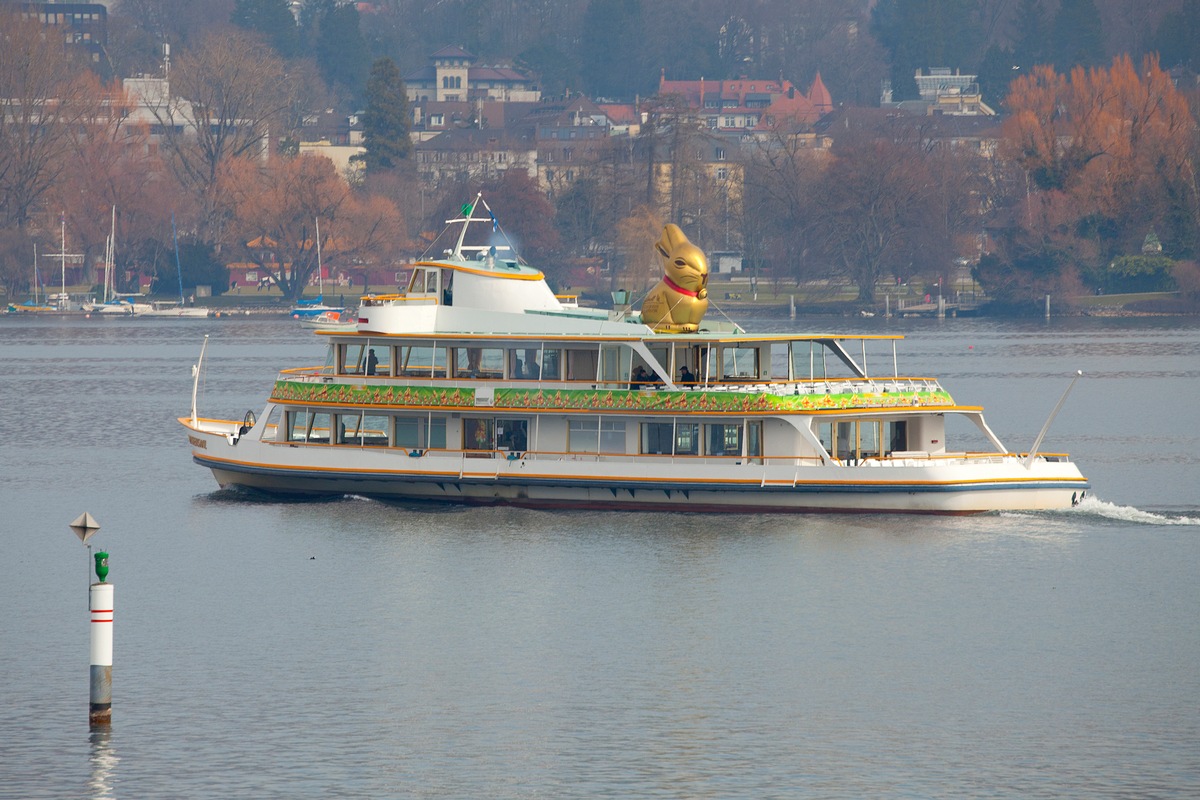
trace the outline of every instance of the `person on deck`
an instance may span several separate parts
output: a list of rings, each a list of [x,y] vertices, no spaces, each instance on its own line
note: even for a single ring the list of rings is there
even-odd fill
[[[680,369],[680,383],[694,383],[695,379],[694,375],[690,371],[686,365]]]
[[[374,349],[373,348],[369,350],[366,364],[366,375],[371,376],[376,375],[376,371],[378,362]]]

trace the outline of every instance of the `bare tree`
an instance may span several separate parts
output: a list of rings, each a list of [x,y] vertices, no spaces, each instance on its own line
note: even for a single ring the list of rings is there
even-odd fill
[[[26,227],[43,197],[59,178],[66,167],[77,125],[88,115],[86,84],[69,64],[59,39],[45,36],[39,21],[22,19],[19,13],[0,11],[0,221],[5,226]]]
[[[159,96],[144,99],[160,126],[170,166],[181,187],[195,198],[199,213],[196,229],[201,240],[222,245],[222,229],[230,211],[229,198],[222,195],[221,173],[228,160],[250,157],[265,160],[269,153],[271,136],[280,134],[292,99],[283,62],[256,38],[240,31],[207,38],[199,47],[182,55],[171,75],[168,89]]]

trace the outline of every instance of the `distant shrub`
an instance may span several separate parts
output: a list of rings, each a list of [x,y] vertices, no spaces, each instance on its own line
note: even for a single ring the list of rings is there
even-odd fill
[[[1103,272],[1104,289],[1108,292],[1122,293],[1168,291],[1175,290],[1175,281],[1172,275],[1174,263],[1170,258],[1159,255],[1120,256],[1113,260]]]

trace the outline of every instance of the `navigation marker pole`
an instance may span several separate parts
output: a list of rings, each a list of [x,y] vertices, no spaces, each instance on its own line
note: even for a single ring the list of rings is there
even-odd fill
[[[89,722],[91,726],[107,726],[111,724],[113,643],[113,623],[114,609],[112,584],[104,582],[108,572],[108,552],[100,551],[94,554],[96,572],[99,582],[90,585],[91,630],[90,645],[90,703]]]
[[[108,726],[111,722],[111,690],[113,635],[112,629],[114,606],[112,584],[107,583],[109,553],[100,550],[92,556],[88,540],[101,527],[89,512],[85,512],[69,525],[89,550],[90,668],[90,702],[89,721],[92,726]],[[93,558],[98,583],[90,583],[90,569]]]

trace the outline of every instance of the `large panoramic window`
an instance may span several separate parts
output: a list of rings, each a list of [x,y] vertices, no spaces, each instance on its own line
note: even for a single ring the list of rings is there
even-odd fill
[[[400,448],[413,449],[444,449],[446,445],[446,418],[434,417],[397,417],[395,421],[395,445]]]
[[[660,423],[643,423],[641,427],[641,452],[645,454],[697,455],[699,451],[699,423],[681,422],[672,423],[668,422]]]
[[[568,452],[591,453],[624,453],[626,449],[626,426],[624,421],[590,417],[569,419],[568,444]]]
[[[454,348],[455,377],[462,377],[488,379],[502,379],[504,374],[504,350],[499,348],[467,347]]]
[[[338,444],[366,446],[387,446],[389,442],[389,431],[390,419],[387,415],[359,413],[357,414],[339,414],[337,420]]]
[[[822,444],[835,459],[855,461],[867,458],[874,458],[882,455],[881,444],[884,440],[884,423],[879,420],[862,420],[860,421],[841,421],[834,423],[823,423],[819,425],[818,436]],[[895,430],[889,425],[888,437],[895,437]]]
[[[726,379],[752,379],[758,377],[758,349],[748,347],[742,348],[734,347],[726,347],[721,350],[721,358],[722,362],[721,371],[722,377]]]
[[[329,444],[330,439],[330,414],[326,412],[301,409],[287,412],[287,441],[294,442]]]
[[[412,377],[446,377],[446,348],[436,348],[428,346],[401,346],[397,350],[396,374]]]
[[[706,454],[718,456],[740,456],[742,452],[742,426],[738,424],[721,423],[707,425],[708,436],[707,434]]]

